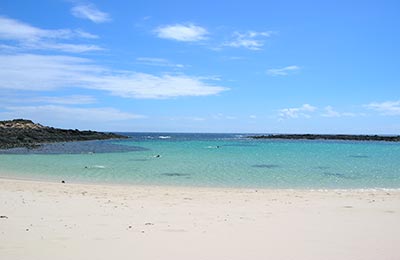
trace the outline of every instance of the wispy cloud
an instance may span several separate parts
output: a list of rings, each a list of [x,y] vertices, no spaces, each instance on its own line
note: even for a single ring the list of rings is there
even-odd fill
[[[181,64],[176,64],[171,62],[166,59],[160,58],[144,57],[140,57],[136,59],[137,62],[144,65],[154,66],[167,67],[182,68],[185,66]]]
[[[63,52],[78,53],[93,51],[99,51],[104,50],[104,49],[96,45],[78,44],[58,43],[39,43],[41,44],[37,44],[29,46],[33,49],[41,49],[61,51]]]
[[[223,44],[223,46],[226,46],[238,48],[245,48],[247,49],[256,51],[257,50],[261,50],[264,45],[264,39],[270,37],[272,33],[270,32],[265,32],[247,31],[249,32],[242,33],[238,32],[234,32],[232,40]]]
[[[361,116],[365,116],[365,114],[364,113],[342,112],[337,111],[331,106],[326,106],[322,109],[323,108],[320,109],[314,106],[307,104],[303,104],[303,105],[299,107],[289,108],[284,108],[279,110],[279,118],[280,120],[293,118],[311,118],[312,115],[330,118],[351,117]],[[320,113],[316,114],[317,109]]]
[[[334,109],[332,106],[327,106],[324,108],[324,112],[321,115],[321,116],[326,117],[352,117],[357,116],[357,114],[348,112],[339,112],[335,110]]]
[[[69,36],[71,32],[68,30],[46,30],[34,27],[28,24],[12,19],[5,17],[0,17],[0,38],[7,40],[30,41],[36,41],[43,38],[64,38]]]
[[[305,118],[309,118],[311,117],[310,113],[316,111],[317,109],[318,108],[308,104],[303,104],[302,106],[293,108],[284,108],[279,110],[279,117],[282,121],[282,119],[297,118],[301,118],[301,117]]]
[[[63,41],[79,38],[91,39],[95,39],[99,37],[79,29],[75,30],[67,29],[50,30],[38,28],[20,21],[0,16],[0,40],[6,41],[2,49],[5,50],[14,51],[24,49],[39,49],[54,50],[68,52],[74,52],[76,53],[89,51],[102,50],[102,48],[96,45],[80,44],[76,43],[60,42]],[[7,44],[11,41],[12,45]],[[17,45],[13,44],[17,42]]]
[[[78,30],[74,30],[74,33],[78,36],[82,38],[93,39],[98,39],[99,37],[99,36],[86,32],[80,29],[76,29]]]
[[[92,97],[93,96],[81,95],[71,95],[69,96],[48,96],[34,97],[27,100],[26,101],[32,103],[30,102],[41,103],[59,104],[62,105],[74,105],[91,104],[96,103],[96,98]]]
[[[42,91],[55,89],[68,86],[72,86],[79,87],[86,83],[85,79],[91,75],[95,75],[103,73],[104,69],[99,66],[93,65],[88,59],[66,56],[52,56],[44,55],[22,54],[16,55],[0,55],[0,88],[4,89],[23,90]]]
[[[205,40],[208,32],[205,28],[190,23],[188,24],[181,24],[167,25],[161,26],[155,29],[155,32],[158,37],[161,38],[179,41],[188,42],[194,42],[198,41]]]
[[[237,119],[237,117],[230,115],[226,115],[222,113],[219,113],[211,115],[211,118],[215,120],[233,120]]]
[[[95,23],[102,23],[111,21],[111,18],[109,14],[101,11],[93,4],[80,4],[75,6],[71,9],[71,13],[76,17],[84,19],[87,19]]]
[[[285,76],[300,70],[300,67],[295,65],[290,65],[292,66],[288,66],[281,68],[273,69],[269,69],[267,70],[267,74],[273,76]]]
[[[46,38],[49,39],[68,39],[76,37],[85,38],[91,39],[98,38],[98,36],[84,31],[80,29],[73,30],[69,29],[62,29],[52,30],[42,29],[14,19],[8,18],[0,15],[0,39],[10,40],[27,41],[38,41]]]
[[[66,56],[31,55],[25,54],[18,55],[0,55],[0,89],[26,90],[35,91],[53,90],[68,87],[76,87],[106,91],[114,95],[127,98],[138,98],[161,99],[185,96],[201,96],[214,95],[227,90],[228,88],[212,84],[209,80],[198,77],[181,74],[175,75],[164,74],[160,75],[155,75],[144,73],[111,70],[97,65],[88,59]]]
[[[192,117],[169,117],[167,118],[171,121],[206,121],[207,119],[203,117],[199,117],[193,116],[195,117],[190,116]]]
[[[205,96],[217,94],[228,89],[224,87],[213,85],[206,82],[197,77],[193,77],[185,75],[154,75],[143,73],[117,73],[111,76],[98,77],[93,79],[93,88],[108,91],[115,95],[128,98],[150,98],[161,99],[185,96]]]
[[[33,104],[37,103],[41,104],[46,103],[46,104],[77,105],[83,105],[96,103],[97,99],[92,96],[84,95],[56,96],[36,96],[26,95],[19,93],[18,95],[8,94],[8,95],[3,93],[3,96],[0,96],[0,102],[3,106],[7,106],[7,104],[20,104],[22,99],[26,104]]]
[[[43,105],[39,106],[19,106],[5,107],[6,112],[1,112],[0,115],[3,118],[20,118],[18,117],[29,118],[38,121],[63,121],[61,120],[88,122],[102,122],[121,121],[131,119],[135,119],[144,118],[145,116],[120,111],[120,110],[112,108],[81,108],[64,106],[54,105]]]
[[[367,108],[378,112],[379,112],[383,115],[391,115],[393,116],[400,115],[400,100],[396,101],[391,101],[377,102],[373,102],[363,106]]]

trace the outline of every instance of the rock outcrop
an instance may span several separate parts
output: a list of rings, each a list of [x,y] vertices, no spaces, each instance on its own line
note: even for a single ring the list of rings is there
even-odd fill
[[[41,125],[25,119],[13,119],[15,120],[0,121],[0,149],[6,149],[20,147],[34,148],[43,143],[65,142],[76,141],[97,140],[114,139],[129,138],[125,136],[112,133],[105,133],[93,131],[84,131],[68,129],[60,129]]]
[[[302,140],[300,139],[309,140],[339,140],[360,141],[383,141],[396,142],[400,142],[400,135],[394,136],[369,135],[350,135],[340,134],[336,135],[320,134],[271,134],[269,135],[265,135],[249,136],[249,138],[256,139],[287,139]]]

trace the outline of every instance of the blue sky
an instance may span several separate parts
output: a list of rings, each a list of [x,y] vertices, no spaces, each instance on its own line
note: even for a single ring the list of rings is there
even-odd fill
[[[0,119],[28,118],[40,123],[57,127],[119,131],[229,132],[304,133],[355,133],[400,134],[400,19],[398,14],[400,7],[399,1],[127,1],[68,1],[64,0],[32,1],[2,0],[0,4]]]

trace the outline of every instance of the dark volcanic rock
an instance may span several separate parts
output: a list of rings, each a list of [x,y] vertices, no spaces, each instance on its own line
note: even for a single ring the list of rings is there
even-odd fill
[[[112,133],[106,133],[91,131],[83,131],[68,129],[61,129],[44,126],[34,123],[30,120],[20,119],[14,119],[16,120],[0,121],[0,149],[6,149],[18,147],[37,148],[40,144],[45,143],[66,142],[75,141],[98,140],[115,139],[128,138],[128,137]]]
[[[368,135],[346,135],[342,134],[338,135],[313,134],[270,134],[272,135],[267,135],[249,136],[249,138],[256,139],[290,139],[299,140],[303,139],[308,140],[341,140],[362,141],[383,141],[396,142],[400,142],[400,136],[390,136]]]

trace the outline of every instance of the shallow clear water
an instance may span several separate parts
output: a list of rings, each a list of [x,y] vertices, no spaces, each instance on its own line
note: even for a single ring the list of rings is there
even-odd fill
[[[81,142],[66,144],[46,145],[39,154],[32,150],[14,150],[15,154],[0,154],[0,176],[7,177],[52,180],[56,181],[137,184],[231,187],[274,188],[400,188],[400,144],[384,142],[315,141],[265,140],[250,140],[241,135],[227,134],[190,134],[130,133],[131,139],[116,141]]]

